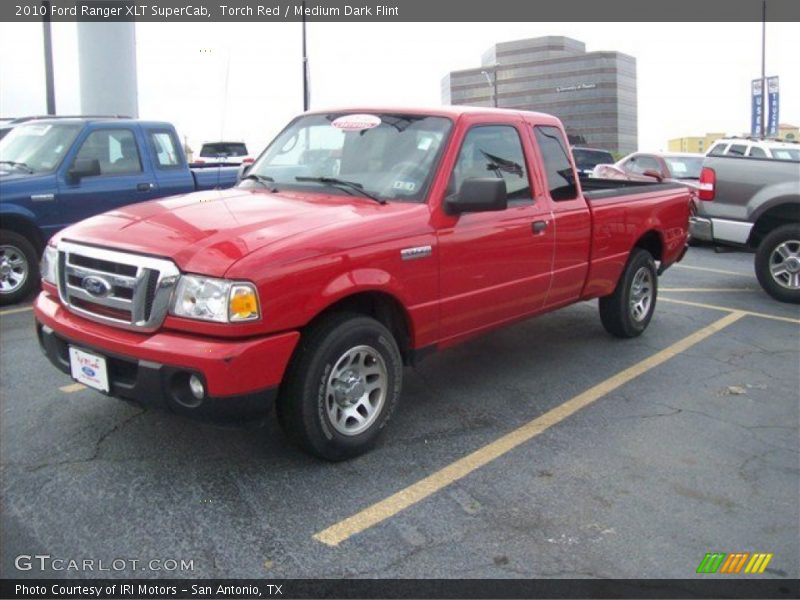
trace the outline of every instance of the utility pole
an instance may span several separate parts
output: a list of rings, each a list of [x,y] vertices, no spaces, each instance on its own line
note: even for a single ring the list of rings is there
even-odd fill
[[[762,97],[762,108],[760,118],[760,137],[763,139],[766,135],[766,129],[765,125],[767,106],[767,86],[765,64],[766,40],[766,0],[762,0],[762,60],[761,77],[762,87],[761,91]]]
[[[45,72],[46,97],[47,115],[56,115],[53,62],[50,14],[50,2],[46,0],[42,4],[45,12],[43,18],[43,34],[44,50]]]
[[[306,37],[306,27],[305,0],[302,0],[302,63],[303,85],[303,111],[308,112],[310,102],[308,84],[308,63]]]

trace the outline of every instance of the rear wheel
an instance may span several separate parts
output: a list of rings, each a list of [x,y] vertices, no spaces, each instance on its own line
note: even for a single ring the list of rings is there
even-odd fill
[[[33,245],[24,237],[17,233],[7,230],[0,230],[0,305],[13,304],[27,297],[38,283],[39,278],[38,255]]]
[[[790,224],[775,229],[762,240],[758,247],[755,259],[755,269],[758,280],[763,289],[771,296],[779,301],[800,304],[800,225]]]
[[[640,248],[634,248],[614,292],[610,295],[599,299],[599,309],[602,324],[607,331],[616,337],[627,338],[635,337],[643,333],[649,324],[655,309],[657,294],[657,273],[654,259],[648,251]]]
[[[386,424],[398,402],[402,384],[402,357],[392,334],[379,321],[353,313],[342,313],[328,317],[305,332],[290,366],[277,405],[279,421],[285,433],[305,450],[323,459],[334,461],[343,460],[364,453],[374,445],[380,432]]]

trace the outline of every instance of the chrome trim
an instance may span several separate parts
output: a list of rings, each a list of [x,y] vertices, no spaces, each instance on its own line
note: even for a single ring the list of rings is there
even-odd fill
[[[51,193],[46,194],[32,194],[30,197],[32,202],[47,202],[55,200],[55,195]]]
[[[58,269],[64,268],[64,272],[57,273],[58,289],[60,300],[69,311],[93,321],[135,331],[148,332],[157,330],[167,315],[173,291],[180,275],[177,266],[169,260],[62,241],[56,245],[59,254]],[[102,297],[94,296],[79,286],[69,282],[69,277],[83,278],[89,276],[96,276],[106,280],[113,286],[109,295]],[[72,263],[72,256],[84,257],[137,269],[134,275],[125,275]],[[130,312],[128,320],[100,314],[72,304],[71,299],[76,299],[102,307]],[[148,287],[155,272],[156,277],[154,288],[148,297]],[[116,294],[122,290],[130,290],[130,298]],[[147,315],[148,301],[150,299],[150,311]]]
[[[428,245],[426,246],[422,246],[407,248],[401,250],[401,257],[404,261],[417,259],[424,258],[428,257],[432,255],[432,246]]]
[[[739,244],[745,244],[748,240],[754,223],[743,221],[736,221],[724,219],[712,218],[711,220],[714,240],[719,240]]]

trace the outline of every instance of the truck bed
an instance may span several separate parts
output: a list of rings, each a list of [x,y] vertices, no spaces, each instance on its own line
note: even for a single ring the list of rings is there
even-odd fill
[[[617,196],[633,195],[638,193],[673,189],[686,188],[682,185],[677,183],[665,183],[641,181],[632,181],[616,179],[587,178],[589,179],[581,180],[581,184],[586,200],[598,200],[611,198]]]

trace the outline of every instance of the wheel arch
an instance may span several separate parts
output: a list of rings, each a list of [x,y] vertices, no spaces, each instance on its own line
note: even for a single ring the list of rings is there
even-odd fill
[[[800,223],[800,198],[796,196],[789,196],[781,198],[777,198],[772,205],[761,212],[755,214],[756,218],[754,224],[747,241],[747,246],[753,248],[757,248],[761,241],[773,230],[783,225],[795,223]]]
[[[44,246],[44,237],[38,226],[29,218],[23,214],[12,212],[4,212],[0,213],[0,230],[5,230],[13,232],[23,236],[33,245],[36,251],[40,256]]]
[[[414,333],[413,322],[410,315],[402,302],[392,293],[379,289],[362,289],[348,293],[337,298],[328,304],[314,316],[304,328],[310,327],[333,314],[343,312],[352,312],[371,317],[383,324],[394,336],[399,348],[405,364],[413,364],[415,355],[414,350]]]
[[[648,251],[656,261],[662,261],[663,255],[664,243],[660,234],[656,229],[650,229],[640,236],[633,247],[636,248],[641,248]]]

